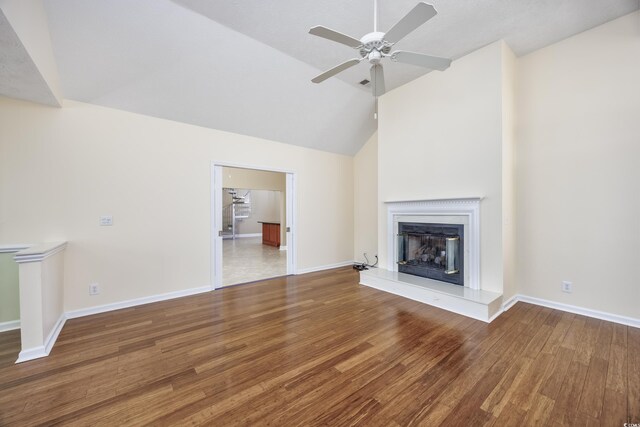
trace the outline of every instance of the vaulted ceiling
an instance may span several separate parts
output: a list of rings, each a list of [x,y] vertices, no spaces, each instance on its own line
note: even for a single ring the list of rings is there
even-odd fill
[[[34,62],[20,41],[19,37],[11,26],[4,14],[0,10],[0,94],[7,96],[54,106],[57,105],[56,99],[45,83]]]
[[[374,100],[369,91],[357,83],[369,75],[367,64],[363,63],[319,85],[310,82],[311,77],[358,54],[351,48],[309,35],[307,30],[313,25],[323,25],[359,38],[373,29],[373,0],[44,0],[55,57],[65,98],[77,100],[163,118],[344,154],[354,154],[375,130]],[[493,41],[505,39],[517,55],[522,55],[638,9],[639,0],[482,0],[431,0],[439,14],[397,45],[403,49],[456,59]],[[379,0],[379,30],[385,31],[415,5],[418,0]],[[429,71],[410,65],[388,63],[384,66],[388,91]]]

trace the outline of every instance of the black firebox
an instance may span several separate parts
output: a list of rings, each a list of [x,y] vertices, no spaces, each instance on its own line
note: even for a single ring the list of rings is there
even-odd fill
[[[398,271],[454,284],[464,286],[464,226],[460,224],[444,224],[401,222],[398,225]]]

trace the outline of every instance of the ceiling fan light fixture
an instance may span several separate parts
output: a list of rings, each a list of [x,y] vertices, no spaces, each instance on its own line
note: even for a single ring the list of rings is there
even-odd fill
[[[367,60],[373,65],[379,64],[381,59],[382,59],[382,54],[377,50],[372,50],[368,55]]]

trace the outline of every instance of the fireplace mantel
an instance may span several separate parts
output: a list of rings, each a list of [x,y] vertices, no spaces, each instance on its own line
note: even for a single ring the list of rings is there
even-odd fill
[[[384,204],[387,205],[412,205],[427,204],[431,206],[436,205],[466,204],[475,204],[480,202],[484,197],[465,197],[463,198],[452,198],[430,199],[404,200],[385,201]]]
[[[467,197],[465,198],[433,199],[398,201],[389,201],[385,202],[387,210],[387,264],[386,269],[390,271],[397,271],[395,260],[397,250],[396,246],[395,231],[396,224],[400,218],[412,216],[458,216],[466,218],[468,223],[468,229],[464,229],[469,250],[467,267],[469,272],[469,281],[464,286],[474,289],[481,289],[480,278],[480,205],[482,197]]]

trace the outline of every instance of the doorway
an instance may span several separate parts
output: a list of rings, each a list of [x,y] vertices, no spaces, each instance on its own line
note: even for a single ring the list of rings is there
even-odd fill
[[[295,219],[294,198],[295,172],[216,162],[212,162],[211,186],[211,276],[213,289],[295,273]]]

